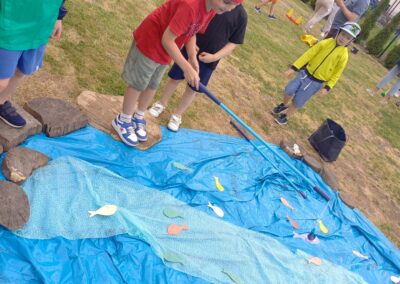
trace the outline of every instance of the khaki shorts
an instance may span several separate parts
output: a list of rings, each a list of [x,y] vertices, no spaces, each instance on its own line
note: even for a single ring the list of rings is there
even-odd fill
[[[124,69],[121,77],[129,86],[139,91],[143,91],[148,88],[153,89],[157,89],[159,85],[165,71],[168,65],[162,65],[155,62],[143,54],[136,48],[135,42],[134,40],[131,47],[126,59]]]

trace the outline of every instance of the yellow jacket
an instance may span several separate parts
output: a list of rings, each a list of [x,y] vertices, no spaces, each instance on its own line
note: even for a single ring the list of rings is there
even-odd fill
[[[295,61],[292,66],[297,69],[301,69],[306,65],[307,71],[315,78],[325,82],[329,89],[333,87],[339,79],[348,61],[348,49],[344,46],[337,46],[335,39],[329,38],[322,41],[313,46]]]

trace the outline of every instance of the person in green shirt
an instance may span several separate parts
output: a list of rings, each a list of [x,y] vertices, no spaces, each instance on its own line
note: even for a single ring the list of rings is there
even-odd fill
[[[66,15],[67,11],[64,6],[65,0],[0,0],[0,117],[4,122],[12,127],[19,128],[23,127],[26,123],[25,119],[15,110],[10,101],[11,96],[20,83],[24,76],[30,75],[36,71],[41,67],[47,43],[50,38],[55,39],[59,39],[62,32],[62,19]]]

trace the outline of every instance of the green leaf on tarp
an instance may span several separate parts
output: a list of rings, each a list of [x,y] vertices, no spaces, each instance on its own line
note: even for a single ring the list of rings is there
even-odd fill
[[[165,208],[163,211],[164,216],[168,217],[169,218],[184,218],[179,212],[171,208]]]

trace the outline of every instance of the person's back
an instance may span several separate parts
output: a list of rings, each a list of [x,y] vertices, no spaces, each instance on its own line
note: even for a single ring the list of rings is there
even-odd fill
[[[326,37],[335,37],[341,26],[346,22],[350,21],[354,22],[358,22],[360,18],[367,10],[370,4],[370,0],[335,0],[336,4],[339,8],[338,12],[336,14],[329,32]]]

